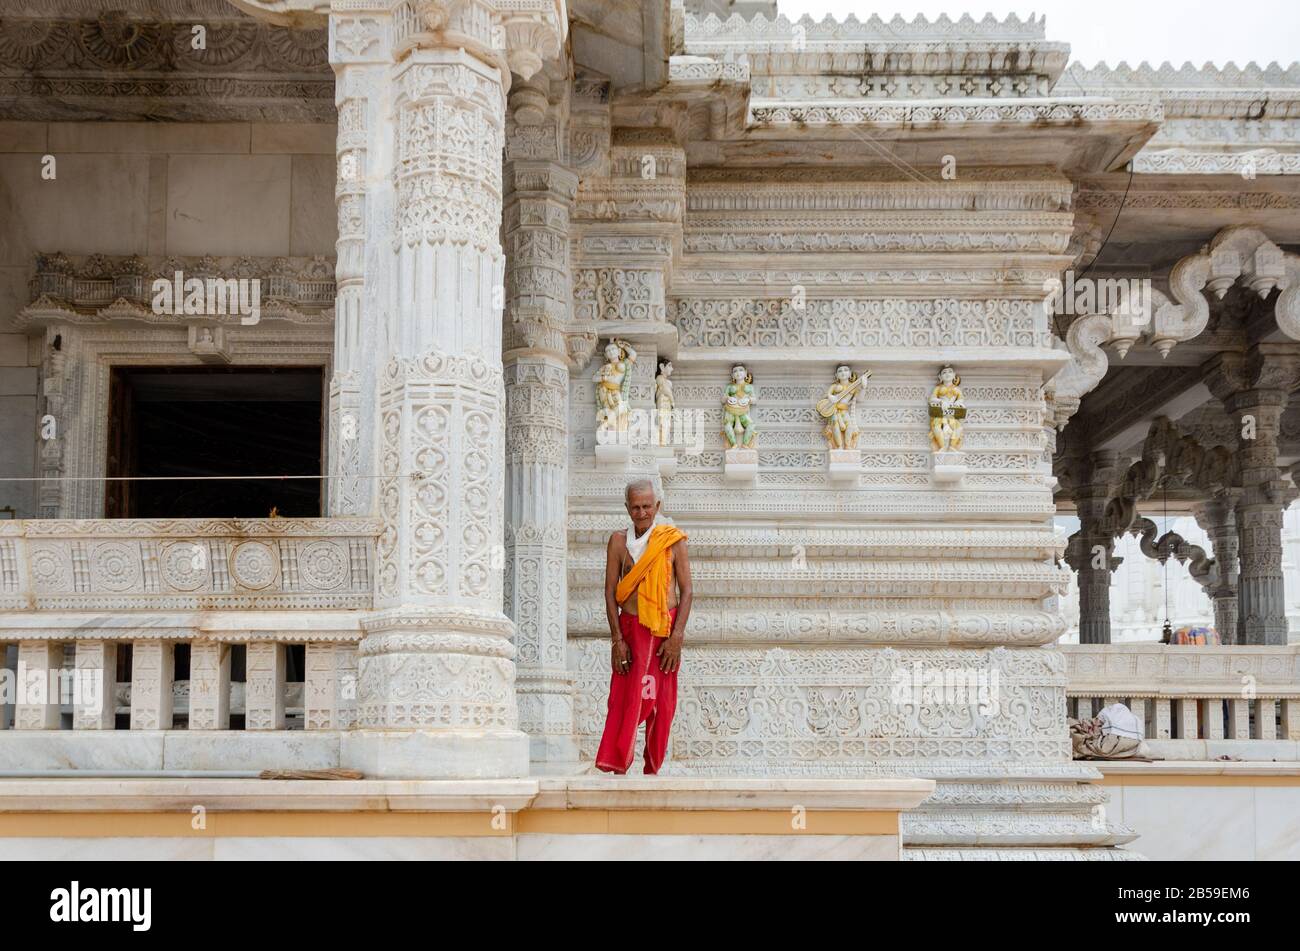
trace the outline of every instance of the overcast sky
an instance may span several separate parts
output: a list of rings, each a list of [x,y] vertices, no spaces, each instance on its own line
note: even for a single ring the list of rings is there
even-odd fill
[[[1047,39],[1071,44],[1071,58],[1090,66],[1104,60],[1113,66],[1124,60],[1134,65],[1145,59],[1156,65],[1168,60],[1178,67],[1187,60],[1198,66],[1210,60],[1220,66],[1231,60],[1240,66],[1252,60],[1266,66],[1271,60],[1287,65],[1300,58],[1300,0],[1035,0],[1032,6],[971,0],[969,4],[899,0],[884,4],[859,0],[778,0],[778,11],[794,20],[806,13],[818,20],[828,13],[841,20],[852,12],[862,21],[874,13],[888,21],[896,13],[909,20],[921,13],[932,19],[944,13],[955,19],[965,12],[977,19],[990,12],[1000,19],[1013,11],[1023,19],[1032,13],[1047,15]]]

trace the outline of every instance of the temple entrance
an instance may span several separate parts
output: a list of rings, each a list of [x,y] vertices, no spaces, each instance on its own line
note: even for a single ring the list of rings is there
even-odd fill
[[[283,517],[316,517],[322,514],[322,482],[318,479],[283,479],[279,476],[317,476],[323,468],[322,421],[324,375],[321,367],[115,367],[111,376],[108,469],[109,477],[138,477],[136,481],[110,481],[106,487],[105,516],[109,518],[266,517],[274,510]]]

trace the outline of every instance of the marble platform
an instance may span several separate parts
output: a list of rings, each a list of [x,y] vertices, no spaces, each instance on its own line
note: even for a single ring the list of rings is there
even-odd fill
[[[0,841],[10,858],[147,859],[572,859],[824,859],[899,860],[899,813],[916,807],[934,791],[934,782],[920,779],[786,780],[597,776],[485,781],[269,781],[242,779],[0,779]]]

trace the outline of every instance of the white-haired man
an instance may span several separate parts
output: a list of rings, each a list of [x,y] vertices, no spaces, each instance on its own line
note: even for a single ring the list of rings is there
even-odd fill
[[[611,681],[606,723],[596,759],[597,769],[622,775],[631,767],[639,724],[646,722],[645,774],[657,774],[666,754],[672,718],[675,711],[681,650],[692,601],[691,579],[686,535],[673,525],[654,523],[661,505],[650,480],[637,480],[625,487],[625,503],[633,528],[612,533],[608,543],[605,582],[605,598],[611,634]]]

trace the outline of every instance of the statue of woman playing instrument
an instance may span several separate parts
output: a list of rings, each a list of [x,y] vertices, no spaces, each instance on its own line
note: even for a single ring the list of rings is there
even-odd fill
[[[855,374],[849,366],[842,365],[837,368],[835,380],[828,389],[825,397],[816,404],[817,413],[827,421],[823,432],[830,450],[856,449],[860,432],[852,417],[852,405],[866,379],[870,377],[870,372],[866,371],[861,375]]]

